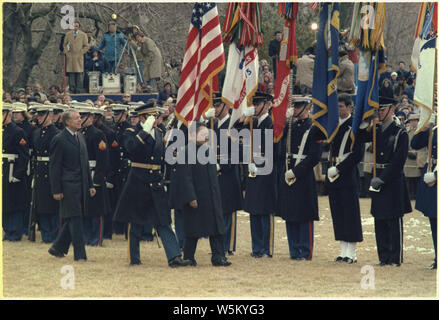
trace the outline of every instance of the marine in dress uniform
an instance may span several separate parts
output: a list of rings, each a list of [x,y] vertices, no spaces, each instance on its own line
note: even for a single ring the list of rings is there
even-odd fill
[[[104,222],[103,237],[105,239],[112,239],[113,229],[113,214],[117,203],[118,197],[114,190],[115,180],[116,174],[118,170],[118,165],[120,161],[120,153],[119,146],[116,139],[116,134],[112,127],[108,126],[106,123],[102,113],[99,112],[94,114],[94,125],[97,129],[101,130],[104,134],[107,142],[107,146],[109,161],[109,167],[107,172],[105,185],[106,189],[109,199],[109,211],[107,215],[103,217]],[[106,107],[100,107],[100,111],[104,112]]]
[[[2,191],[2,221],[4,233],[3,240],[14,241],[20,241],[23,233],[23,222],[25,211],[29,207],[27,203],[27,170],[29,159],[29,144],[24,130],[18,127],[12,120],[12,112],[13,108],[11,104],[4,103],[2,111],[3,118],[2,145]]]
[[[201,153],[208,156],[212,153],[212,148],[208,142],[209,138],[209,134],[207,129],[203,123],[197,122],[194,134],[189,129],[188,144],[184,149],[185,161],[176,165],[175,178],[171,188],[171,200],[176,209],[181,210],[185,238],[184,243],[184,259],[190,260],[192,265],[196,267],[195,253],[198,239],[204,237],[209,237],[209,241],[212,253],[211,262],[213,266],[228,266],[231,264],[225,256],[224,249],[224,225],[223,212],[221,204],[221,197],[216,164],[210,162],[203,164],[198,157]],[[196,156],[197,158],[195,163],[189,163],[189,157]],[[193,155],[189,152],[197,152]]]
[[[256,258],[265,257],[272,257],[274,248],[274,219],[276,196],[275,169],[270,174],[262,175],[258,175],[258,169],[267,164],[261,164],[249,163],[249,174],[246,184],[246,192],[244,200],[244,210],[250,214],[250,223],[252,243],[252,251],[251,255]],[[266,144],[273,141],[265,141],[265,130],[273,130],[273,123],[268,111],[271,104],[272,96],[266,93],[256,92],[253,98],[253,107],[245,108],[244,115],[250,117],[250,121],[253,121],[253,128],[260,130],[261,138],[261,143],[254,152],[254,158],[269,156],[266,152]],[[234,127],[240,128],[239,124]]]
[[[217,165],[218,177],[221,194],[221,200],[225,224],[224,245],[224,251],[231,256],[236,250],[237,210],[242,210],[242,199],[241,186],[239,172],[239,164],[232,164],[232,158],[231,141],[228,137],[227,132],[229,127],[230,119],[229,111],[230,107],[222,101],[220,95],[216,94],[213,98],[213,108],[208,110],[203,116],[212,121],[215,116],[214,127],[213,127],[216,138],[217,158]],[[227,146],[227,150],[221,150],[222,139],[228,139]]]
[[[160,129],[154,128],[157,110],[155,100],[135,109],[140,116],[140,121],[135,128],[127,128],[123,135],[124,147],[131,157],[130,169],[127,180],[117,205],[114,220],[129,224],[128,238],[129,246],[129,260],[132,265],[141,263],[139,245],[144,225],[149,224],[153,225],[157,231],[162,241],[167,258],[169,266],[173,267],[186,266],[191,262],[181,260],[181,253],[174,233],[170,225],[171,221],[169,202],[164,186],[162,171],[162,167],[164,163],[164,153],[163,134]]]
[[[342,93],[338,98],[340,120],[338,121],[340,126],[337,133],[330,144],[330,151],[329,157],[331,166],[328,170],[325,181],[326,187],[328,193],[333,225],[335,240],[340,241],[341,253],[334,261],[343,261],[350,264],[356,262],[356,244],[363,241],[360,210],[358,189],[359,179],[358,164],[364,156],[364,146],[361,142],[354,143],[352,129],[352,120],[351,113],[353,105],[351,97]]]
[[[427,162],[422,170],[421,180],[420,178],[419,181],[415,208],[423,213],[427,217],[429,218],[432,234],[432,238],[435,252],[434,262],[430,267],[430,269],[437,269],[437,135],[436,116],[432,114],[431,121],[435,126],[433,131],[432,150],[432,163],[430,171],[427,173],[428,164]],[[429,131],[428,129],[415,135],[411,141],[411,147],[416,150],[424,148],[428,146]]]
[[[88,214],[84,219],[84,229],[85,241],[87,245],[96,246],[103,246],[103,229],[104,218],[110,214],[110,205],[106,185],[106,177],[110,168],[107,139],[104,133],[93,125],[94,113],[102,111],[100,109],[89,107],[81,107],[78,111],[80,112],[82,124],[82,133],[86,141],[89,158],[89,163],[93,185],[96,190],[95,196],[90,199],[88,203]]]
[[[376,176],[371,179],[371,213],[374,218],[375,224],[375,232],[379,262],[380,266],[388,265],[399,266],[403,261],[403,215],[412,211],[405,179],[403,171],[404,164],[407,158],[408,148],[408,136],[404,127],[398,124],[393,120],[394,106],[394,101],[392,98],[380,97],[379,102],[378,119],[381,123],[376,127]],[[358,138],[365,142],[369,142],[373,140],[373,131],[370,127],[367,129],[362,128],[364,123],[361,123]]]
[[[60,132],[52,122],[52,106],[41,105],[35,108],[39,127],[33,132],[32,139],[32,143],[34,147],[34,169],[35,171],[33,184],[35,204],[35,219],[38,223],[39,229],[41,232],[42,241],[46,243],[50,243],[54,241],[59,230],[60,222],[59,204],[53,197],[51,192],[49,171],[50,153],[50,146],[52,139]]]
[[[13,109],[13,119],[17,126],[24,130],[28,143],[29,151],[29,157],[32,158],[33,148],[31,136],[35,128],[28,120],[30,116],[27,111],[28,111],[28,107],[25,103],[17,102],[12,103]],[[26,203],[27,205],[23,219],[23,232],[26,236],[28,233],[28,229],[30,208],[31,198],[31,177],[33,174],[33,168],[29,160],[28,165],[26,172],[27,177],[26,182]]]
[[[321,146],[317,138],[320,132],[317,127],[312,126],[312,121],[309,115],[312,106],[310,97],[295,97],[293,114],[290,114],[281,140],[276,147],[277,153],[276,160],[278,171],[278,185],[277,214],[286,221],[286,229],[289,247],[290,258],[294,260],[311,260],[313,255],[314,239],[314,221],[319,221],[318,210],[318,199],[313,168],[317,165],[321,156]]]

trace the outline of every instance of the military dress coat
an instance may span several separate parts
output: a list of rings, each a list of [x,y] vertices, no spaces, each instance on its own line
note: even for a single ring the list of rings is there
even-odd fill
[[[239,172],[239,165],[231,163],[232,159],[231,150],[231,140],[228,138],[226,133],[229,126],[230,118],[221,123],[221,127],[218,127],[219,123],[217,120],[214,124],[214,129],[217,139],[217,158],[220,169],[218,172],[218,177],[221,194],[221,202],[224,215],[229,215],[238,210],[241,210],[243,205],[240,179]],[[221,138],[228,139],[228,146],[227,150],[221,150]],[[226,162],[224,164],[220,162]]]
[[[417,195],[416,199],[415,208],[420,211],[426,216],[430,218],[437,218],[437,181],[433,186],[429,186],[424,182],[423,177],[427,170],[428,163],[427,162],[422,170],[421,178],[420,176],[419,181]],[[429,129],[421,132],[414,136],[411,142],[411,148],[418,150],[428,146]],[[437,127],[435,127],[433,132],[433,136],[432,155],[433,163],[430,170],[434,170],[437,164]]]
[[[142,225],[149,224],[155,226],[166,226],[171,223],[171,219],[168,195],[166,193],[162,174],[164,159],[164,152],[163,135],[162,131],[156,128],[154,130],[154,138],[142,129],[140,122],[133,128],[128,128],[123,135],[124,147],[130,155],[131,161],[131,167],[125,184],[116,207],[114,220],[120,222],[129,222]],[[136,167],[137,164],[148,167]]]
[[[363,159],[364,151],[364,145],[359,141],[355,143],[352,137],[352,116],[341,124],[337,133],[330,144],[330,166],[335,166],[339,173],[338,178],[331,183],[326,175],[325,184],[328,193],[334,230],[335,240],[339,240],[349,242],[361,242],[363,239],[362,233],[361,216],[357,187],[359,183],[359,178],[358,163]],[[343,143],[345,148],[340,152]]]
[[[54,124],[51,124],[44,128],[39,127],[33,132],[32,139],[34,150],[34,158],[33,156],[35,175],[34,185],[35,191],[35,207],[38,215],[57,215],[59,212],[59,203],[53,198],[53,194],[51,190],[50,181],[49,163],[50,161],[50,145],[52,140],[59,132],[59,131]]]
[[[376,174],[384,183],[381,187],[380,192],[370,192],[372,201],[371,206],[371,213],[374,218],[379,219],[390,219],[399,218],[412,211],[410,200],[403,170],[408,151],[408,135],[404,127],[398,125],[393,121],[383,132],[382,125],[377,125],[376,132],[376,159],[377,167]],[[372,130],[367,131],[368,130],[359,130],[359,138],[364,142],[368,142],[372,141]],[[386,168],[380,168],[383,164]]]
[[[29,144],[25,132],[13,122],[10,122],[7,126],[3,126],[2,141],[2,149],[3,153],[2,162],[2,211],[3,215],[9,212],[23,211],[28,207],[26,187],[27,183],[27,177],[26,172],[28,167],[29,157]],[[17,182],[10,182],[10,175],[21,181]],[[7,159],[7,155],[11,155],[11,159]],[[12,170],[10,169],[13,164]]]
[[[60,202],[60,210],[63,218],[68,218],[80,216],[83,217],[88,217],[88,202],[90,195],[90,190],[93,186],[89,164],[87,145],[84,137],[79,131],[77,134],[77,139],[65,128],[52,139],[50,147],[50,155],[49,174],[52,194],[58,194],[62,193],[64,196]]]
[[[292,123],[291,134],[291,153],[298,155],[300,146],[305,133],[309,130],[305,145],[303,152],[304,159],[296,162],[293,156],[290,156],[290,160],[288,166],[286,161],[287,149],[288,123],[285,127],[283,136],[281,140],[277,145],[276,167],[278,170],[278,193],[276,214],[288,222],[302,223],[319,220],[318,209],[318,202],[315,178],[313,169],[320,160],[321,152],[320,140],[316,140],[319,132],[318,128],[312,126],[312,120],[308,118],[303,120],[298,120]],[[296,181],[290,187],[285,180],[285,171],[291,169],[296,177]]]
[[[110,201],[106,186],[106,176],[110,168],[108,152],[108,144],[104,133],[93,125],[81,130],[85,138],[87,145],[87,149],[89,157],[89,162],[94,189],[96,189],[96,193],[94,197],[90,198],[88,205],[88,217],[104,216],[110,213]]]

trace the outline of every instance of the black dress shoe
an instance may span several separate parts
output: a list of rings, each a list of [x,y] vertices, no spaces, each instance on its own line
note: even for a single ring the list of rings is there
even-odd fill
[[[229,251],[226,253],[230,256],[233,256],[234,254],[234,252],[233,251]]]
[[[349,264],[357,263],[357,260],[356,259],[352,259],[348,257],[344,257],[346,258],[343,258],[343,262],[345,262]]]
[[[344,258],[341,256],[339,256],[333,261],[338,262],[342,262]]]
[[[192,261],[190,260],[184,260],[179,256],[176,257],[170,261],[169,261],[168,265],[173,268],[177,267],[188,266],[192,264]]]
[[[272,258],[273,256],[269,254],[263,254],[262,257],[265,257]]]
[[[222,266],[226,267],[231,265],[231,262],[227,261],[227,259],[225,258],[223,258],[219,260],[212,261],[212,265],[215,266]]]
[[[251,253],[251,256],[254,258],[261,258],[262,256],[262,254],[258,253]]]
[[[65,257],[65,255],[61,252],[60,252],[54,248],[52,247],[50,247],[48,251],[48,253],[56,257],[63,258],[61,257]]]
[[[390,265],[395,267],[399,267],[402,265],[399,263],[390,263]]]
[[[381,262],[378,264],[375,265],[378,266],[382,267],[388,265],[388,263],[382,262]]]
[[[436,270],[437,268],[437,263],[436,262],[434,263],[427,268],[430,270]]]

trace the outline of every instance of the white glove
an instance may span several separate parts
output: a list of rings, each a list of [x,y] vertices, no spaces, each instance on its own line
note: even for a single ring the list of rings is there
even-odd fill
[[[248,166],[248,169],[250,173],[255,174],[257,173],[257,169],[255,164],[254,163],[250,163]]]
[[[214,108],[210,108],[204,113],[203,118],[208,119],[213,118],[215,115],[215,110]]]
[[[295,176],[294,172],[290,169],[289,170],[285,172],[285,179],[287,180],[291,180],[295,178]]]
[[[11,181],[12,183],[16,183],[21,182],[21,180],[14,177],[12,177]]]
[[[338,171],[336,167],[334,166],[333,166],[329,168],[327,172],[328,176],[329,177],[333,177],[337,175],[338,173]]]
[[[146,120],[145,122],[141,124],[143,130],[149,134],[151,134],[151,131],[155,121],[156,120],[154,116],[150,115]]]
[[[360,125],[359,124],[359,129],[365,129],[369,127],[369,122],[365,121],[362,121]]]
[[[114,185],[108,182],[106,182],[106,185],[107,189],[113,189],[114,187]]]
[[[429,123],[432,124],[433,124],[434,127],[437,123],[436,122],[436,115],[435,113],[431,113],[433,114],[431,115]]]
[[[437,180],[436,179],[434,172],[427,172],[426,174],[425,172],[424,178],[424,182],[427,184],[429,184]]]
[[[243,114],[247,117],[253,116],[255,113],[255,107],[253,106],[249,107],[248,107],[244,110]]]
[[[286,118],[288,119],[294,115],[294,109],[292,108],[288,108],[286,112]]]

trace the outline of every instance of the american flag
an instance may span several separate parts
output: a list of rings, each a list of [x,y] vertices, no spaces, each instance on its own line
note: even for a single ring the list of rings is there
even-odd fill
[[[216,3],[196,3],[194,6],[187,41],[180,79],[176,106],[175,111],[177,118],[187,126],[188,122],[198,120],[204,111],[208,108],[211,103],[213,88],[213,82],[219,72],[224,68],[225,60],[223,44],[220,25]]]

